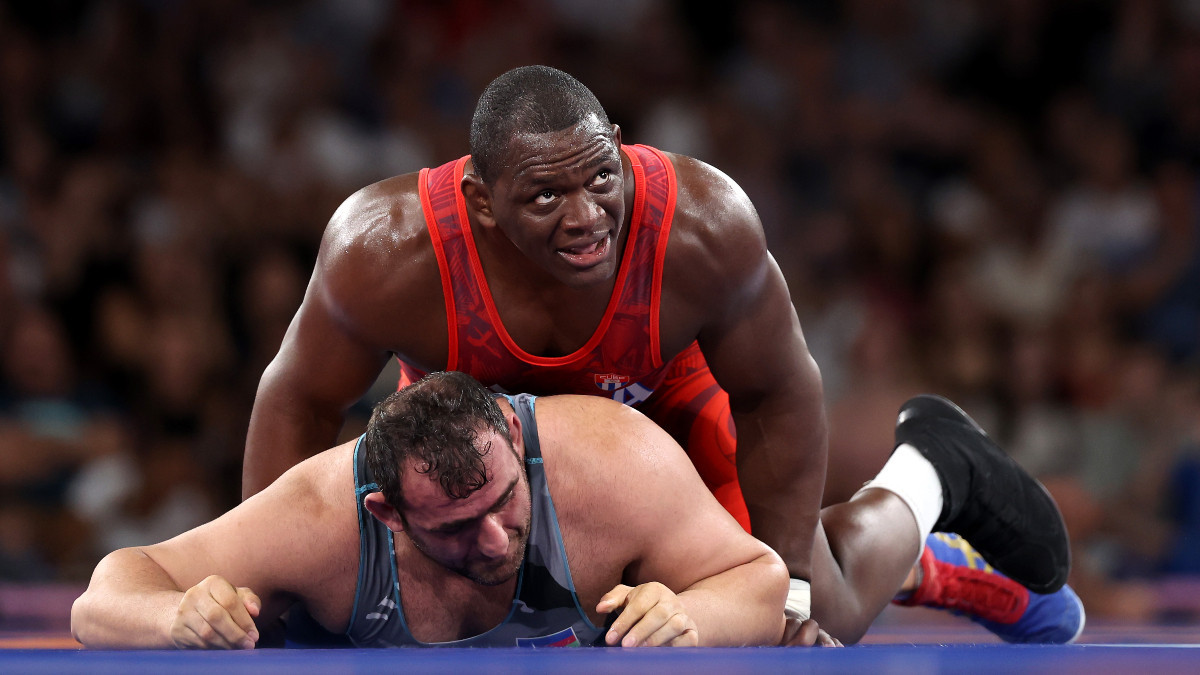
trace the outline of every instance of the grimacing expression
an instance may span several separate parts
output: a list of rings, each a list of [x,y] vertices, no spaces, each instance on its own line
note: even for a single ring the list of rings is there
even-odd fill
[[[498,176],[491,188],[493,214],[498,228],[529,259],[561,283],[577,287],[598,283],[614,277],[619,263],[615,245],[624,222],[625,209],[622,164],[617,128],[601,122],[594,116],[563,131],[539,134],[518,134],[510,143]]]
[[[510,579],[519,571],[524,558],[530,528],[531,502],[528,483],[523,464],[507,437],[489,431],[477,440],[481,447],[489,447],[485,459],[488,481],[483,487],[463,499],[455,499],[447,496],[435,476],[410,470],[405,471],[404,480],[406,533],[417,549],[426,556],[444,567],[477,583],[490,586],[501,584]]]

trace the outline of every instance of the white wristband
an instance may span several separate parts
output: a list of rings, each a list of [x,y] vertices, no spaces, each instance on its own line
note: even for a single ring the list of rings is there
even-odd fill
[[[785,604],[785,615],[803,621],[809,619],[811,614],[811,589],[810,582],[799,579],[794,578],[790,580],[790,586]]]

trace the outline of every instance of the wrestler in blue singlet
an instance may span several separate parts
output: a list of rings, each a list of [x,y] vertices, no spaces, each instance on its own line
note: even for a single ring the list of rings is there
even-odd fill
[[[534,411],[534,396],[523,395],[508,398],[522,423],[525,448],[525,463],[532,501],[530,531],[524,560],[519,572],[515,596],[508,615],[499,625],[479,635],[455,641],[436,643],[421,643],[412,636],[404,616],[401,600],[403,591],[397,580],[393,533],[363,507],[363,495],[379,489],[369,473],[360,439],[354,450],[355,483],[360,532],[361,554],[355,602],[346,635],[358,647],[444,646],[449,647],[583,646],[601,643],[606,629],[593,624],[579,605],[544,471]]]

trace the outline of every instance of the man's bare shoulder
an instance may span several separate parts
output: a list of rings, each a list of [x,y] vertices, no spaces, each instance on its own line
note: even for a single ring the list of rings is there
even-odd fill
[[[321,308],[348,333],[370,347],[406,354],[420,362],[438,364],[445,341],[443,294],[436,255],[425,220],[418,187],[419,174],[405,174],[366,187],[351,195],[334,213],[326,229],[309,291],[313,306]]]
[[[762,227],[752,202],[741,186],[731,177],[717,168],[701,160],[676,153],[665,153],[675,167],[677,182],[676,207],[672,224],[673,232],[676,227],[682,228],[684,233],[699,236],[718,236],[725,242],[729,236],[756,238],[762,236]]]
[[[428,240],[418,187],[418,173],[411,173],[390,178],[365,187],[351,195],[336,209],[327,226],[322,241],[322,257],[328,265],[358,264],[388,260],[397,253],[409,250]]]
[[[636,478],[631,473],[682,462],[690,466],[682,449],[661,428],[639,411],[605,397],[578,395],[559,395],[539,398],[536,404],[539,434],[546,460],[563,468],[563,478],[574,484],[584,493],[607,493],[618,483],[629,487]]]
[[[354,443],[349,442],[313,456],[290,469],[265,490],[248,499],[241,507],[249,507],[246,517],[269,525],[264,539],[273,542],[276,580],[279,586],[307,599],[325,599],[325,588],[347,585],[354,576],[358,561],[354,555],[347,555],[347,551],[357,551],[358,530],[352,462]],[[253,500],[262,500],[262,505],[252,505]]]
[[[678,190],[665,263],[663,306],[695,307],[703,313],[717,311],[744,301],[747,294],[752,294],[768,265],[769,256],[762,224],[750,198],[736,181],[715,167],[700,160],[682,155],[667,153],[676,169]]]
[[[653,535],[660,515],[670,510],[668,502],[677,492],[663,485],[696,472],[684,452],[664,431],[638,411],[607,398],[591,396],[563,395],[538,398],[536,405],[539,436],[546,474],[570,559],[587,563],[573,563],[572,570],[579,575],[583,570],[622,569],[631,561],[641,556]],[[576,579],[597,596],[619,580],[616,576],[599,581],[587,575]]]
[[[545,434],[548,428],[553,429],[554,439],[602,437],[622,433],[635,433],[647,425],[654,426],[641,412],[606,397],[570,394],[537,397],[535,405],[538,415],[539,430]]]
[[[306,544],[306,549],[315,554],[330,541],[342,539],[349,526],[356,522],[353,476],[351,461],[354,443],[350,442],[317,454],[292,467],[265,489],[251,497],[213,523],[221,527],[240,527],[239,523],[251,521],[271,523],[280,528],[303,530],[305,538],[311,536],[315,539],[311,546]],[[330,558],[336,557],[336,553],[331,549]],[[322,556],[314,555],[308,559],[315,560]],[[348,528],[356,534],[357,528]],[[223,524],[222,520],[233,520]]]
[[[285,503],[294,500],[295,507],[306,509],[312,513],[335,515],[342,511],[355,509],[352,459],[356,441],[350,441],[308,458],[288,470],[264,492],[276,491],[275,501]]]

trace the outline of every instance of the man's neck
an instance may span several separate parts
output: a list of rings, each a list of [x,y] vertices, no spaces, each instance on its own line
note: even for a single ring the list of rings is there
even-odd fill
[[[465,639],[490,630],[500,624],[508,614],[514,599],[520,572],[504,583],[494,586],[482,585],[446,568],[419,551],[405,534],[399,533],[394,536],[395,544],[400,602],[406,623],[414,638],[422,642],[444,642]]]

